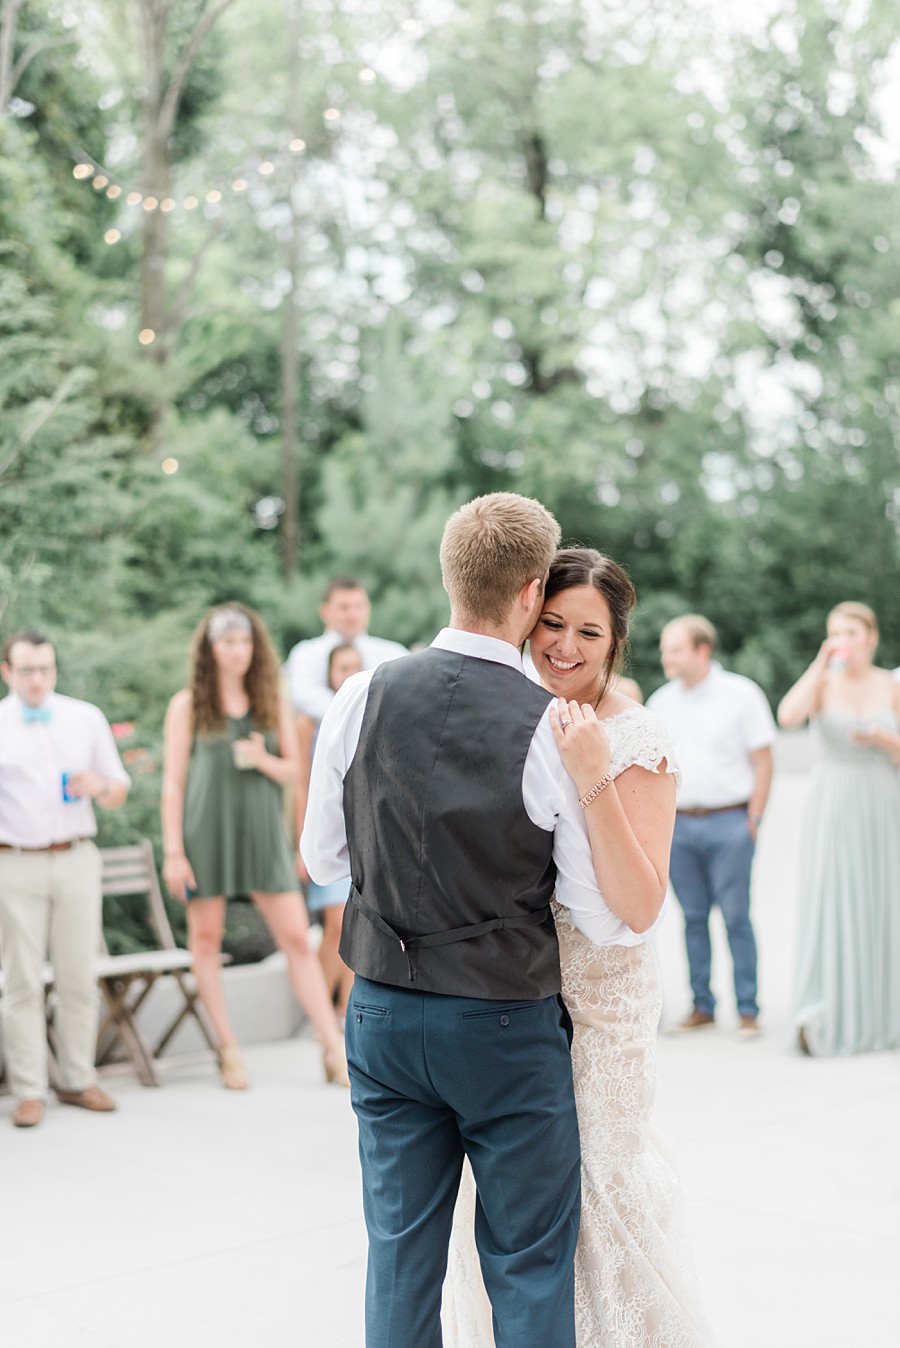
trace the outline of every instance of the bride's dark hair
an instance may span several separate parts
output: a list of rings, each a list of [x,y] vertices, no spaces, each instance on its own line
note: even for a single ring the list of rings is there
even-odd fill
[[[630,618],[637,600],[636,591],[625,570],[610,558],[592,548],[570,547],[558,551],[551,564],[544,594],[545,605],[555,596],[568,589],[590,585],[602,595],[608,604],[612,626],[612,641],[595,706],[599,704],[608,691],[614,674],[621,673],[628,647]]]

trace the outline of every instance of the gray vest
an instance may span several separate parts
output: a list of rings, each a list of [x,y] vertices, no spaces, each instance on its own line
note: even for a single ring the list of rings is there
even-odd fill
[[[554,888],[553,835],[532,823],[522,801],[522,779],[527,752],[550,695],[512,668],[493,662],[431,648],[379,667],[372,676],[357,750],[344,780],[344,808],[353,886],[344,916],[341,953],[349,967],[367,979],[428,992],[493,999],[539,999],[560,992],[557,937],[548,904]]]

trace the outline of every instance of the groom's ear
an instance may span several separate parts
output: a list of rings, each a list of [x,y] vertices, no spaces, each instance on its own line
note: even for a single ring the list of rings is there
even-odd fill
[[[524,586],[520,596],[523,607],[526,612],[530,612],[540,603],[544,592],[545,578],[537,577]]]

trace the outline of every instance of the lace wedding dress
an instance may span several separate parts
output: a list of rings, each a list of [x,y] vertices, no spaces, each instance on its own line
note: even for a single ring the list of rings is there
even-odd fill
[[[582,1157],[582,1216],[575,1263],[576,1330],[578,1348],[709,1348],[712,1341],[704,1319],[687,1246],[679,1221],[679,1186],[663,1143],[649,1123],[656,1082],[656,1037],[661,1008],[660,980],[653,944],[597,946],[574,927],[565,908],[553,903],[560,944],[563,994],[574,1024],[572,1060]],[[473,1232],[476,1195],[472,1173],[466,1163],[455,1216],[443,1302],[444,1348],[494,1348],[491,1311],[480,1273]],[[638,706],[605,721],[610,740],[614,776],[635,764],[655,772],[665,758],[667,771],[676,772],[665,731],[654,714]]]

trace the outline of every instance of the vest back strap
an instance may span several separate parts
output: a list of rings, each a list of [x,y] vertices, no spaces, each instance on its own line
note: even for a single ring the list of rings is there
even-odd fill
[[[415,977],[410,952],[411,948],[437,947],[471,939],[499,929],[533,926],[543,923],[550,915],[549,905],[532,913],[489,919],[478,923],[452,929],[403,938],[365,901],[354,886],[349,899],[373,925],[384,934],[398,942],[407,959],[410,981]]]

